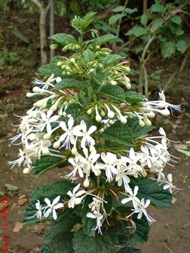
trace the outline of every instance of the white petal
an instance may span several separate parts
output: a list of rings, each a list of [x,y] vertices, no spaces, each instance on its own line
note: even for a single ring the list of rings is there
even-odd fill
[[[53,219],[56,220],[57,220],[57,214],[55,210],[53,210]]]
[[[44,199],[44,200],[48,206],[51,206],[51,203],[49,199],[47,198]]]
[[[53,209],[59,209],[65,206],[64,205],[63,203],[59,203],[53,207],[55,208]]]
[[[60,198],[60,196],[58,196],[53,200],[52,205],[53,206],[59,202]]]

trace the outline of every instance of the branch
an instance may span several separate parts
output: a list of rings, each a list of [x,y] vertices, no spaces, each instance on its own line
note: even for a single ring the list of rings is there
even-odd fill
[[[46,15],[48,11],[49,11],[51,3],[51,0],[49,0],[48,5],[44,8],[42,3],[38,0],[29,0],[32,2],[39,8],[40,12],[44,11]]]
[[[42,3],[39,2],[39,0],[31,0],[31,2],[33,2],[40,10],[44,8],[43,7]]]
[[[190,50],[189,49],[185,56],[179,69],[179,70],[173,73],[168,80],[165,85],[164,88],[165,91],[169,89],[168,88],[170,87],[172,81],[173,81],[176,76],[182,72],[185,66],[187,60],[190,54]]]

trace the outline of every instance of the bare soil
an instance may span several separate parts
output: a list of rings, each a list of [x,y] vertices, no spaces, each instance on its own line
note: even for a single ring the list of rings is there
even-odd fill
[[[7,69],[0,67],[0,130],[0,196],[4,195],[8,196],[8,240],[10,253],[32,253],[39,252],[42,244],[46,224],[39,224],[32,226],[26,226],[22,227],[23,215],[25,209],[28,203],[32,191],[38,186],[61,178],[62,174],[60,169],[49,172],[37,179],[22,173],[22,169],[18,168],[11,170],[8,161],[16,159],[19,147],[11,146],[9,138],[16,134],[16,127],[13,125],[18,124],[19,120],[12,112],[22,116],[32,103],[23,96],[31,88],[30,84],[36,70],[39,65],[38,60],[39,54],[35,39],[38,38],[38,19],[30,18],[26,15],[19,16],[17,12],[13,15],[1,16],[2,20],[7,26],[2,26],[0,21],[0,27],[3,28],[4,44],[4,48],[11,50],[17,50],[18,55],[25,56],[25,60],[19,61],[19,65],[7,66]],[[189,81],[190,67],[189,65],[174,83],[179,85],[171,88],[166,95],[169,102],[182,105],[181,113],[175,113],[168,118],[157,117],[155,121],[155,125],[164,127],[170,139],[177,141],[171,149],[171,153],[179,157],[179,163],[174,167],[167,167],[166,170],[173,173],[174,182],[178,189],[174,192],[173,205],[171,209],[157,210],[151,207],[148,212],[157,220],[152,226],[148,243],[144,245],[137,245],[144,253],[190,253],[190,247],[190,171],[190,157],[178,151],[179,148],[186,151],[190,151],[190,147],[188,141],[190,141],[190,96]],[[8,26],[14,26],[16,21],[20,31],[30,38],[31,43],[35,49],[35,56],[31,58],[31,52],[25,44],[19,45],[20,41],[17,38],[9,37],[14,43],[7,42],[8,36],[5,32]],[[5,184],[10,184],[18,187],[18,191],[10,191],[6,190]],[[174,62],[170,71],[175,71],[178,67],[178,62]],[[28,20],[32,20],[28,27],[24,27]],[[0,225],[0,234],[3,233],[1,223]],[[19,70],[17,74],[13,75],[15,70]],[[24,49],[28,55],[22,53]],[[170,76],[165,76],[166,79]]]

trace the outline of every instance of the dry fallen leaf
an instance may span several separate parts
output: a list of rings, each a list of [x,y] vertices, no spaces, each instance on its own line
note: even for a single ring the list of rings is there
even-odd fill
[[[20,206],[24,205],[27,201],[27,198],[25,197],[23,198],[19,198],[18,201],[18,205]]]
[[[18,222],[16,222],[14,229],[13,227],[13,232],[15,232],[15,233],[20,231],[22,229],[23,225],[22,223]]]

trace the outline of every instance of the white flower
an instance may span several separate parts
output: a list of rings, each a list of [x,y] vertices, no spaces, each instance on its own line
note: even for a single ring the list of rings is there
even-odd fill
[[[25,151],[21,149],[19,149],[19,156],[18,154],[19,158],[13,161],[9,161],[8,164],[11,165],[11,169],[15,167],[16,165],[21,166],[21,163],[22,165],[25,160],[26,156],[26,155]]]
[[[52,204],[48,198],[45,198],[44,201],[46,202],[47,206],[45,208],[44,213],[44,217],[46,218],[50,216],[48,215],[52,215],[52,216],[55,221],[57,219],[57,215],[56,210],[61,208],[65,205],[62,203],[58,203],[60,199],[60,196],[57,196],[52,202]]]
[[[122,156],[121,157],[120,159],[117,159],[116,166],[117,170],[117,174],[115,179],[118,183],[118,186],[121,186],[123,182],[124,185],[125,190],[127,188],[130,181],[130,179],[127,175],[126,173],[127,169],[127,161],[126,157]]]
[[[81,155],[81,162],[84,164],[82,165],[84,173],[88,176],[89,176],[91,171],[97,176],[100,176],[101,172],[99,167],[98,166],[96,162],[100,156],[100,154],[97,154],[96,150],[92,151],[89,155],[88,150],[89,149],[84,148],[83,151],[85,155],[85,157],[82,157]]]
[[[37,203],[35,205],[37,210],[38,210],[36,214],[35,215],[38,219],[42,219],[42,213],[43,207],[41,205],[39,200],[37,200]]]
[[[74,121],[73,117],[70,117],[66,126],[66,123],[63,121],[61,121],[59,125],[60,125],[61,129],[65,132],[60,136],[59,140],[60,144],[62,142],[64,142],[61,146],[60,148],[65,147],[67,147],[65,148],[71,150],[71,144],[75,144],[75,129],[77,134],[78,133],[78,129],[80,129],[80,128],[79,124],[78,126],[74,126]]]
[[[95,145],[95,141],[90,135],[94,132],[96,131],[97,127],[93,125],[88,129],[88,130],[87,132],[87,127],[86,123],[82,120],[80,124],[80,125],[82,132],[80,130],[77,134],[78,136],[82,136],[81,145],[82,148],[85,148],[87,144],[89,146],[93,146]]]
[[[71,196],[70,197],[70,199],[68,203],[68,207],[70,208],[74,208],[75,206],[76,205],[81,204],[82,200],[86,195],[87,194],[85,190],[82,190],[78,191],[80,187],[80,184],[78,184],[75,188],[74,186],[73,192],[69,191],[68,190],[67,195]]]
[[[174,105],[166,102],[166,97],[165,99],[164,91],[163,91],[159,93],[160,100],[156,101],[148,101],[148,100],[142,103],[142,107],[141,109],[144,115],[145,113],[147,117],[152,117],[152,113],[157,112],[164,116],[166,116],[170,114],[170,110],[174,109],[175,110],[180,111],[180,105]]]
[[[127,174],[130,175],[134,176],[136,179],[140,173],[141,176],[143,174],[143,170],[142,166],[138,164],[138,163],[140,159],[141,158],[140,153],[135,153],[133,148],[130,148],[129,153],[129,157],[126,157],[126,160],[128,164],[127,170]]]
[[[54,78],[54,74],[52,74],[45,82],[38,79],[35,79],[33,82],[34,84],[42,87],[42,89],[49,89],[47,88],[52,87],[54,88],[55,85],[52,84],[55,80],[56,82],[60,81],[60,77],[58,80],[58,77]]]
[[[40,129],[39,127],[39,130],[42,131],[46,130],[48,135],[51,136],[52,132],[53,132],[52,127],[52,123],[54,123],[58,121],[59,117],[58,115],[53,115],[52,117],[53,111],[51,110],[49,110],[45,113],[44,111],[41,115],[41,118],[42,120],[39,125]]]
[[[84,176],[83,167],[83,163],[81,161],[82,156],[78,153],[77,152],[74,158],[72,157],[69,158],[68,161],[71,165],[72,163],[73,168],[72,172],[67,175],[66,177],[70,178],[74,178],[75,177],[77,172],[78,172],[79,176],[82,177]]]
[[[146,217],[148,221],[149,222],[151,223],[155,221],[147,212],[146,208],[149,206],[150,202],[150,201],[148,198],[145,202],[144,198],[142,198],[138,205],[139,206],[137,206],[132,210],[134,210],[133,213],[137,213],[138,215],[137,214],[137,219],[141,219],[143,214]]]
[[[87,217],[92,219],[96,219],[96,227],[92,230],[98,230],[98,232],[102,234],[101,227],[102,225],[103,215],[99,212],[95,210],[96,211],[87,213]]]
[[[171,194],[173,191],[173,190],[175,187],[172,182],[173,181],[172,174],[171,173],[167,175],[167,180],[164,182],[165,184],[163,187],[164,190],[167,190],[167,188],[170,192]]]
[[[133,205],[133,206],[135,210],[138,206],[140,202],[139,197],[138,199],[137,195],[139,188],[140,187],[136,186],[134,188],[134,193],[130,187],[127,188],[126,191],[128,195],[128,197],[127,198],[123,198],[121,201],[122,204],[125,204],[131,201]]]
[[[116,155],[110,152],[106,152],[108,153],[101,153],[101,158],[104,163],[101,163],[97,164],[97,167],[101,169],[104,169],[105,171],[106,177],[108,182],[114,181],[113,180],[113,174],[116,175],[117,173],[117,169],[115,167],[117,162],[117,158]]]

